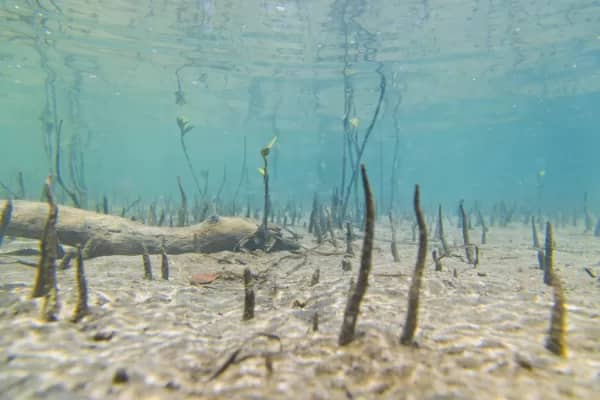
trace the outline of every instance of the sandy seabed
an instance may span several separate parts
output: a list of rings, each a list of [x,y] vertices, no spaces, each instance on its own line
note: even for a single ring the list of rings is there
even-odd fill
[[[359,336],[350,346],[338,347],[337,340],[351,278],[356,279],[362,240],[356,239],[352,271],[342,271],[343,241],[336,250],[329,242],[304,255],[248,253],[187,254],[170,257],[171,279],[160,280],[160,255],[151,256],[155,280],[144,280],[141,257],[113,256],[85,261],[91,314],[79,323],[70,322],[76,294],[73,268],[57,272],[61,307],[59,322],[45,323],[39,320],[40,300],[29,300],[36,269],[16,262],[22,260],[36,261],[36,256],[7,255],[17,249],[37,248],[36,242],[21,239],[5,240],[0,257],[0,397],[4,399],[142,399],[243,398],[356,399],[366,398],[415,399],[600,399],[600,281],[584,272],[584,266],[600,276],[600,239],[581,233],[581,228],[565,227],[556,229],[556,269],[563,282],[567,304],[567,358],[556,357],[544,348],[553,299],[551,288],[543,284],[529,227],[490,228],[487,245],[480,245],[480,264],[476,269],[456,257],[444,258],[444,270],[436,273],[430,256],[424,276],[416,348],[398,344],[406,315],[407,295],[417,250],[409,230],[398,233],[400,262],[394,264],[389,248],[389,228],[378,225],[372,272],[357,326]],[[244,294],[242,272],[248,266],[256,277],[256,316],[252,321],[242,322]],[[219,276],[213,283],[198,286],[190,285],[190,275],[213,272]],[[447,227],[449,243],[459,243],[459,230]],[[235,359],[220,375],[210,379],[238,349]],[[319,284],[309,286],[316,267],[321,271]],[[318,332],[312,330],[314,314],[318,313]],[[304,246],[315,247],[305,234]],[[430,249],[440,245],[433,240]],[[453,253],[463,255],[459,247]]]

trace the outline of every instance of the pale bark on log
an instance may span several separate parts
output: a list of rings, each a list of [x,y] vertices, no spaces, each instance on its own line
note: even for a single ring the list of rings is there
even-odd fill
[[[102,214],[66,206],[59,206],[57,231],[60,243],[73,246],[81,245],[86,247],[86,258],[111,255],[141,255],[145,247],[149,253],[159,254],[164,241],[164,248],[168,254],[178,254],[190,252],[199,252],[208,253],[236,249],[240,241],[256,233],[259,224],[250,219],[235,217],[216,217],[195,225],[183,227],[165,227],[149,226],[117,216]],[[6,235],[36,239],[41,238],[44,224],[48,214],[48,207],[47,203],[14,200],[12,217]],[[5,200],[0,200],[1,205]]]

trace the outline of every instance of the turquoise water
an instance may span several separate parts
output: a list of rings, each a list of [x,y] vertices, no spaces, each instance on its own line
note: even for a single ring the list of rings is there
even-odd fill
[[[53,172],[57,122],[62,120],[61,169],[67,185],[87,188],[87,208],[94,208],[105,194],[115,205],[129,202],[140,196],[147,202],[162,198],[178,199],[176,177],[180,175],[190,198],[198,195],[181,148],[176,118],[185,115],[194,127],[184,138],[197,176],[208,169],[208,195],[215,196],[226,173],[221,201],[230,202],[241,178],[244,137],[247,142],[248,179],[242,179],[239,201],[261,206],[262,186],[260,149],[276,134],[279,138],[270,156],[272,200],[283,205],[289,200],[302,200],[307,207],[315,191],[326,199],[341,182],[345,103],[344,90],[353,90],[353,106],[347,120],[353,120],[361,142],[377,106],[381,72],[385,79],[385,94],[362,160],[367,166],[380,209],[388,210],[392,191],[396,192],[393,208],[407,209],[414,183],[421,183],[424,203],[431,208],[439,202],[454,206],[461,199],[488,207],[501,200],[535,208],[572,210],[582,208],[584,191],[588,193],[591,209],[600,197],[598,179],[600,60],[600,4],[587,1],[502,1],[488,0],[426,1],[272,1],[268,0],[118,1],[0,0],[0,181],[15,192],[17,172],[23,172],[27,199],[38,200],[44,177]],[[178,81],[186,104],[176,104]],[[76,179],[68,172],[72,153]],[[392,165],[397,142],[398,162]],[[57,189],[63,202],[70,201]]]

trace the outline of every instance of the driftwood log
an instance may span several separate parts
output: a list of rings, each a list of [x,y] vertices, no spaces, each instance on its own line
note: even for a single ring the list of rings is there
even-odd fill
[[[162,227],[145,225],[128,219],[65,206],[59,206],[57,231],[60,243],[73,246],[81,245],[84,249],[84,257],[89,258],[112,255],[135,255],[143,253],[145,249],[148,253],[159,254],[163,245],[168,254],[177,254],[195,252],[209,253],[237,249],[241,244],[251,243],[258,230],[258,224],[250,219],[235,217],[212,217],[199,224],[182,227]],[[11,220],[6,231],[6,235],[36,239],[41,238],[48,211],[47,203],[14,200]],[[270,250],[295,250],[299,248],[297,243],[281,237],[280,230],[269,227],[275,243]],[[6,200],[0,200],[0,204],[4,204]]]

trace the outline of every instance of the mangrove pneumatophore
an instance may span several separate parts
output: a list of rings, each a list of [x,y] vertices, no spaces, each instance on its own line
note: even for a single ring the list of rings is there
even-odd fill
[[[437,252],[438,251],[434,250],[432,252],[432,257],[434,261],[435,265],[435,271],[439,272],[443,270],[443,265],[441,260],[442,258],[442,256],[438,256]]]
[[[72,320],[74,322],[78,322],[85,316],[89,313],[88,302],[88,292],[87,281],[85,277],[83,257],[82,255],[81,246],[78,245],[76,249],[76,270],[77,298],[77,302],[73,313]]]
[[[44,186],[44,194],[48,204],[49,209],[40,245],[40,257],[37,269],[34,287],[32,294],[32,298],[43,297],[40,319],[44,321],[56,321],[59,309],[58,296],[58,290],[56,282],[56,265],[58,245],[58,239],[56,230],[56,226],[58,217],[58,207],[55,202],[51,190],[51,178],[49,175]]]
[[[314,271],[312,277],[311,275],[311,280],[309,286],[314,286],[318,284],[320,280],[320,269],[317,267]]]
[[[106,195],[103,195],[102,204],[102,212],[105,214],[109,214],[109,208],[108,199]]]
[[[164,242],[161,248],[161,277],[164,281],[169,279],[169,265],[168,258],[166,252],[164,248]]]
[[[533,216],[531,216],[531,220],[532,236],[533,245],[534,249],[538,249],[540,248],[540,244],[539,239],[537,228],[535,222],[535,217]]]
[[[481,233],[481,244],[483,245],[487,244],[487,236],[488,228],[485,222],[485,219],[482,214],[480,210],[478,210],[478,220],[482,230]]]
[[[592,229],[593,224],[593,220],[588,208],[588,194],[586,191],[584,194],[583,204],[584,220],[585,231],[586,233],[591,231]]]
[[[311,322],[312,327],[311,328],[312,332],[318,332],[319,328],[319,315],[318,311],[314,313],[312,317]]]
[[[246,321],[254,318],[255,300],[254,285],[254,281],[251,272],[249,268],[245,268],[243,276],[244,278],[244,299],[243,320]]]
[[[346,305],[338,342],[341,346],[349,344],[355,338],[355,329],[360,309],[360,304],[366,292],[368,285],[368,280],[372,264],[372,254],[374,238],[375,212],[375,206],[370,184],[364,164],[360,166],[365,198],[365,231],[358,279],[356,285],[351,290]]]
[[[395,222],[392,211],[390,210],[388,215],[389,217],[392,238],[391,239],[391,243],[390,247],[394,262],[399,262],[400,260],[397,247],[396,231]]]
[[[469,233],[468,231],[469,227],[466,214],[464,208],[464,203],[461,199],[459,206],[459,212],[461,220],[462,232],[463,240],[465,249],[466,259],[469,264],[474,264],[473,248],[472,248],[469,237]]]
[[[330,238],[330,241],[335,248],[337,248],[337,242],[333,226],[333,222],[332,213],[329,209],[325,209],[326,225]]]
[[[45,296],[51,286],[55,286],[55,274],[57,254],[57,243],[56,227],[58,212],[58,208],[55,203],[51,191],[51,178],[49,175],[44,186],[44,192],[49,208],[41,237],[40,246],[40,258],[38,263],[32,297],[35,298]]]
[[[346,250],[345,254],[349,256],[354,256],[354,251],[352,245],[354,234],[353,236],[352,226],[350,222],[346,222],[346,233],[345,237],[346,245]]]
[[[142,257],[144,272],[144,279],[149,280],[153,280],[152,269],[152,268],[148,252],[148,251],[144,246]]]
[[[317,224],[318,224],[317,215],[319,207],[319,202],[317,193],[315,193],[313,197],[312,207],[311,210],[308,223],[308,227],[307,229],[308,233],[314,233],[316,223]]]
[[[555,273],[552,278],[553,297],[554,299],[549,330],[546,340],[545,348],[557,356],[563,357],[567,356],[566,330],[566,310],[564,293],[560,279]]]
[[[12,217],[13,204],[11,199],[7,199],[0,215],[0,246],[2,245],[3,239],[8,227]]]
[[[547,285],[552,285],[552,280],[554,272],[554,245],[553,230],[551,222],[547,222],[546,227],[545,247],[544,260],[544,283]]]
[[[18,199],[25,199],[26,195],[25,190],[24,180],[22,171],[18,171],[17,176],[18,195]]]
[[[416,216],[419,233],[419,245],[416,264],[413,273],[411,284],[409,291],[407,317],[400,340],[400,343],[404,345],[410,345],[414,344],[413,340],[418,321],[418,313],[420,290],[422,282],[422,277],[425,266],[427,251],[427,229],[424,217],[420,205],[420,192],[419,185],[415,185],[414,208]]]
[[[450,255],[450,249],[447,243],[445,236],[443,224],[443,216],[441,203],[438,207],[438,216],[437,229],[438,237],[442,245],[442,252],[439,256],[446,256]]]

